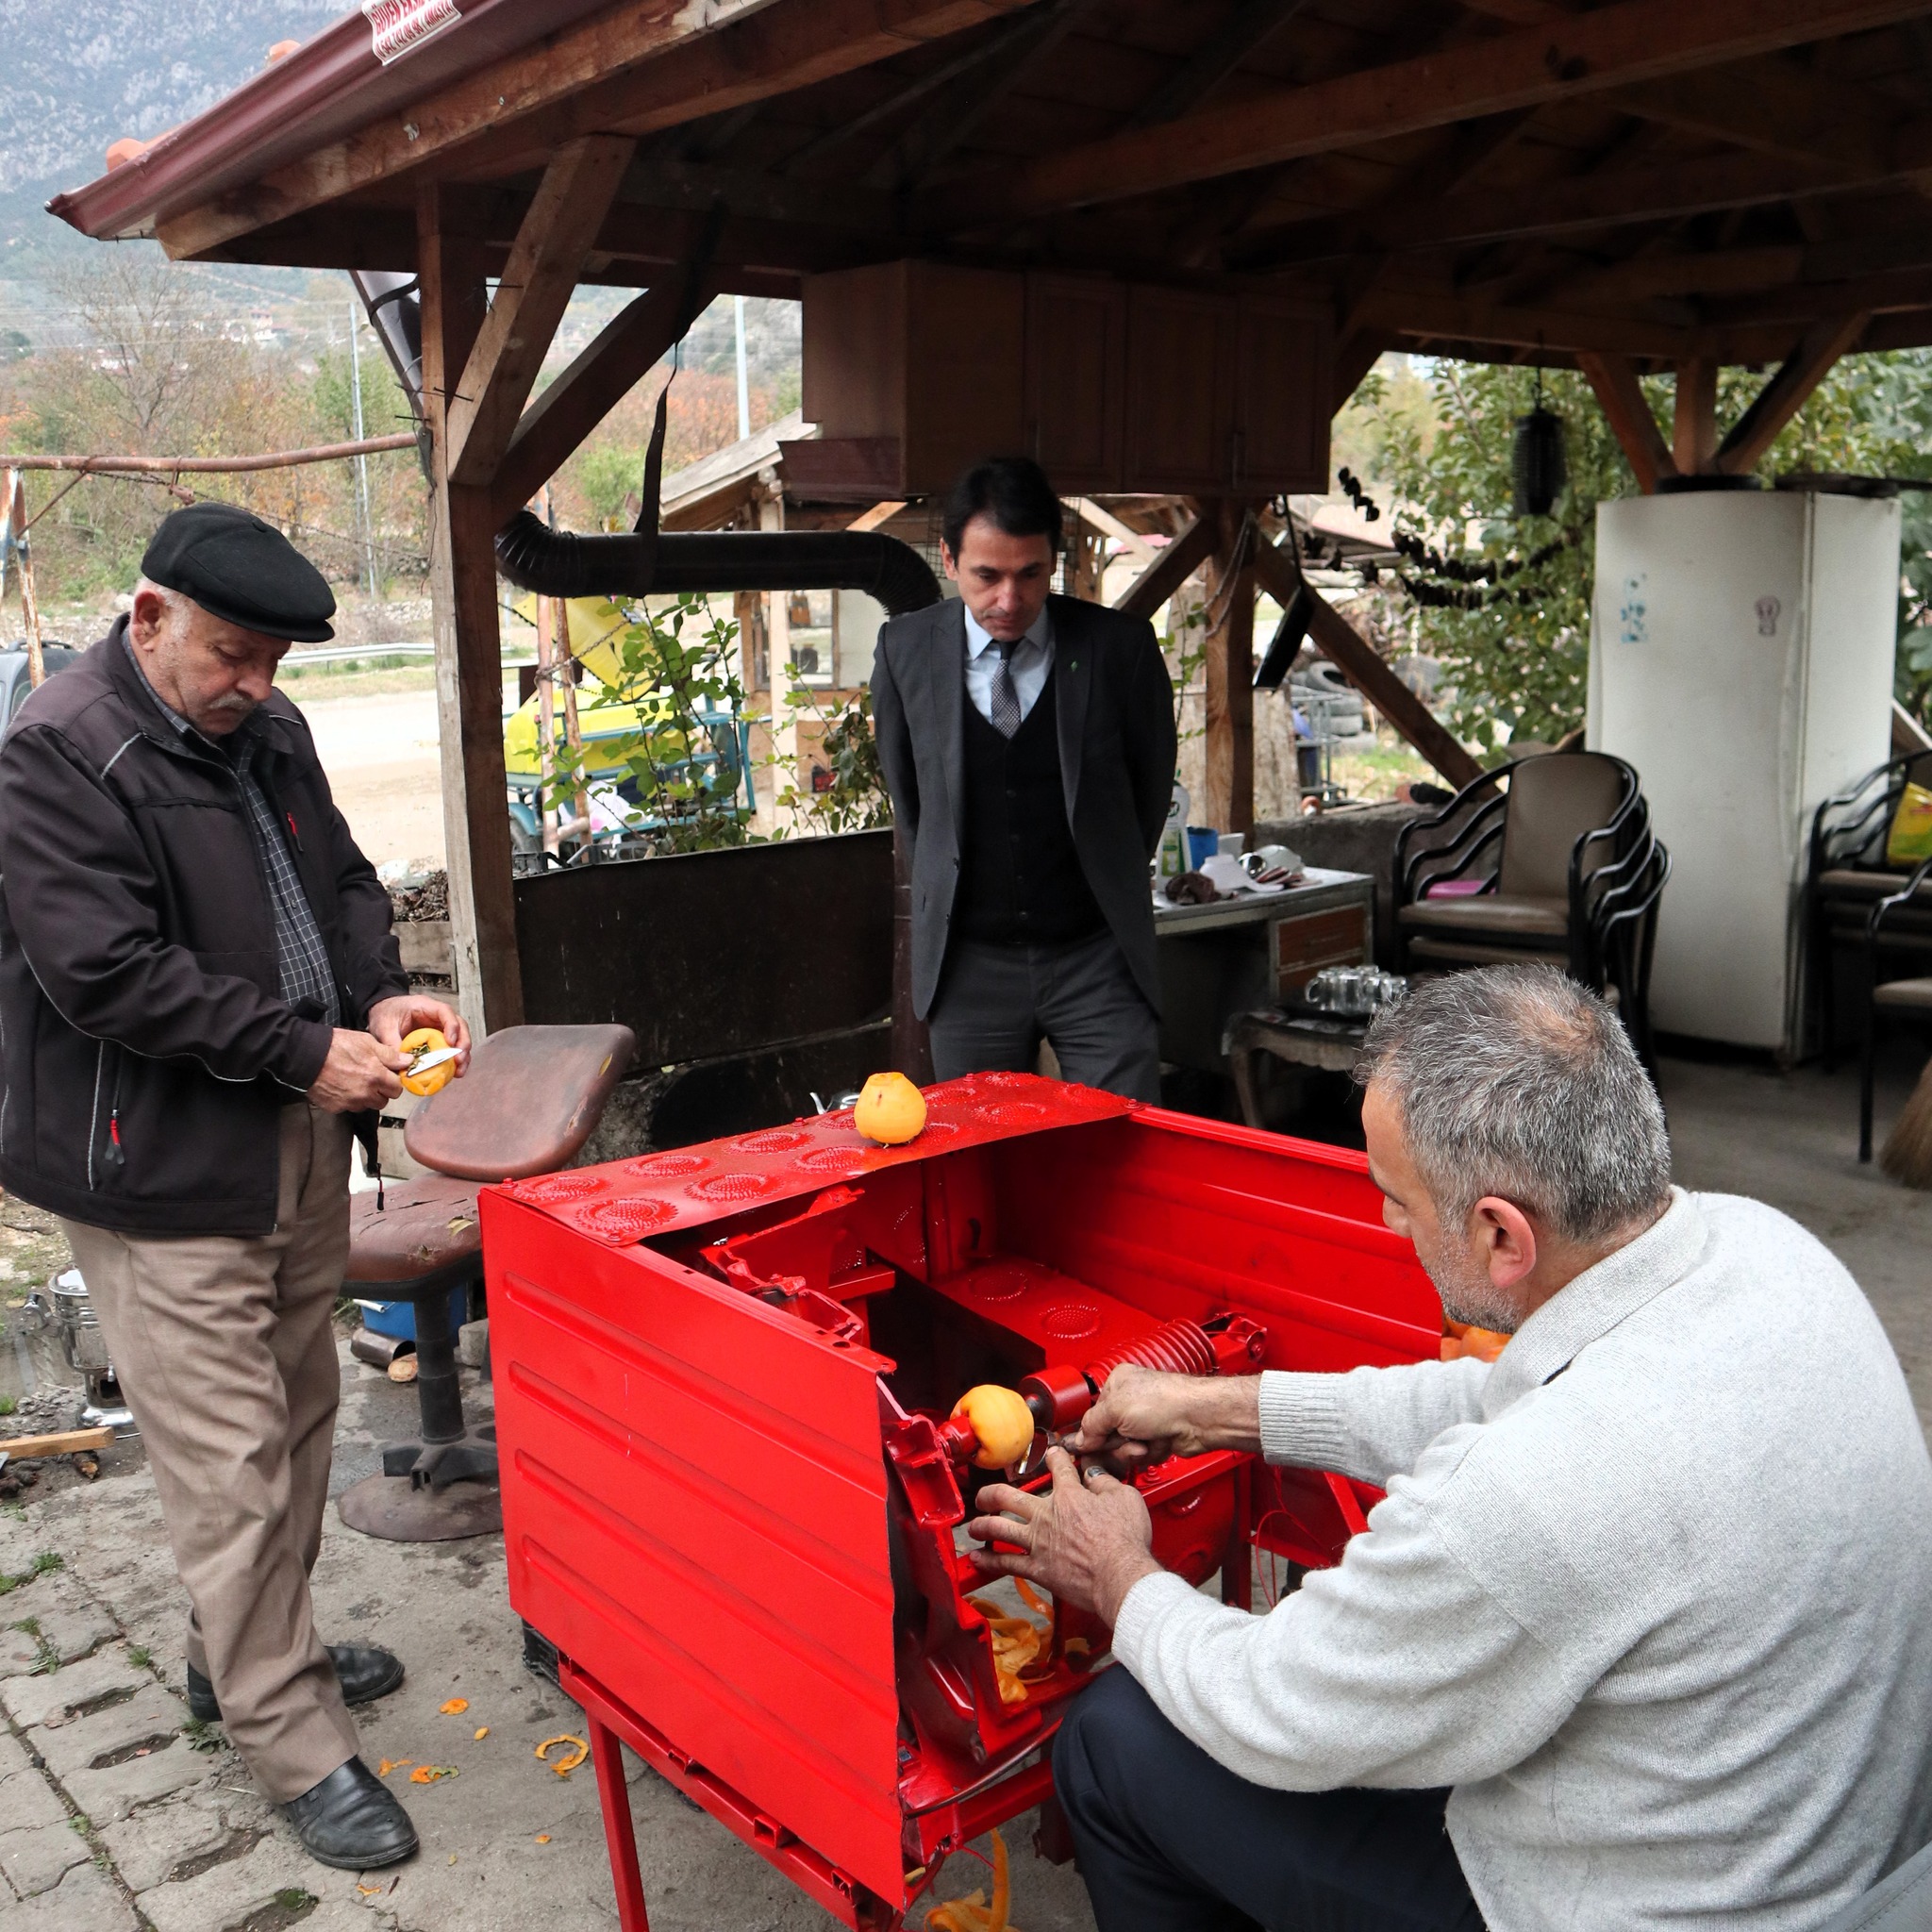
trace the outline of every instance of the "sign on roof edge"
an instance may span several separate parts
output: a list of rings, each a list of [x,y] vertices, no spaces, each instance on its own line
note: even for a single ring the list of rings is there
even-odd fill
[[[362,0],[361,11],[371,24],[373,52],[385,66],[461,18],[455,0]]]

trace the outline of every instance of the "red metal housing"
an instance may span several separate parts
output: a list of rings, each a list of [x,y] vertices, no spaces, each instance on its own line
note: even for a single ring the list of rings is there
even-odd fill
[[[619,1736],[850,1925],[893,1925],[952,1849],[1050,1792],[1047,1745],[1068,1701],[1105,1660],[1108,1632],[1068,1610],[1035,1663],[1002,1681],[960,1528],[982,1480],[941,1425],[973,1383],[1027,1384],[1051,1406],[1134,1354],[1191,1368],[1336,1370],[1436,1355],[1441,1309],[1407,1242],[1386,1230],[1362,1156],[1186,1117],[1024,1075],[986,1074],[928,1090],[928,1126],[909,1147],[883,1150],[859,1140],[847,1114],[485,1191],[482,1208],[512,1605],[563,1654],[565,1684],[585,1705],[604,1763]],[[1163,1563],[1245,1606],[1254,1546],[1311,1565],[1334,1561],[1374,1491],[1220,1453],[1166,1464],[1141,1477]],[[625,1924],[644,1923],[621,1780],[601,1779]]]

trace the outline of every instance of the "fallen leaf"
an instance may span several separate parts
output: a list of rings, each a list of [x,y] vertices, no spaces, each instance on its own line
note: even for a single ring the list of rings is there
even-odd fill
[[[460,1714],[468,1709],[468,1700],[460,1697],[452,1697],[440,1706],[440,1714],[450,1715]]]
[[[552,1841],[551,1834],[546,1833],[536,1835],[535,1842],[539,1844],[546,1844]]]
[[[421,1765],[410,1773],[410,1782],[425,1785],[458,1774],[458,1768],[454,1766]]]
[[[490,1726],[484,1725],[476,1728],[474,1734],[474,1740],[479,1741],[486,1738],[489,1734]]]
[[[458,1861],[456,1854],[449,1855],[448,1862],[452,1867]]]

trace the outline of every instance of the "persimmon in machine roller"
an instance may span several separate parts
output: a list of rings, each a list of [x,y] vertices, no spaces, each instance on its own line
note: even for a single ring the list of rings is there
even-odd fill
[[[1070,1702],[1108,1662],[1108,1629],[1071,1607],[1041,1606],[1018,1669],[1010,1641],[1026,1610],[990,1591],[969,1560],[962,1526],[997,1457],[1073,1427],[1112,1371],[1127,1361],[1199,1374],[1351,1368],[1436,1356],[1441,1308],[1408,1245],[1387,1229],[1361,1155],[1213,1123],[1022,1074],[984,1074],[928,1089],[925,1130],[902,1148],[866,1143],[844,1114],[485,1191],[482,1206],[511,1604],[558,1650],[562,1686],[585,1707],[625,1932],[646,1924],[619,1740],[853,1927],[891,1927],[925,1896],[946,1857],[972,1839],[1051,1799],[1050,1741]],[[1218,1452],[1169,1461],[1138,1476],[1164,1566],[1246,1607],[1256,1549],[1307,1567],[1336,1562],[1376,1492],[1342,1478]],[[958,1409],[967,1391],[991,1385],[1012,1395]],[[1059,1850],[1047,1804],[1041,1849]]]

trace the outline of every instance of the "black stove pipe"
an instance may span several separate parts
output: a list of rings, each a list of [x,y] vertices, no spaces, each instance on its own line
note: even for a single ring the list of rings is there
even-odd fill
[[[527,509],[514,516],[494,539],[498,568],[512,584],[539,594],[567,599],[599,595],[622,599],[688,591],[852,590],[870,595],[893,616],[932,605],[941,596],[938,582],[920,553],[899,540],[875,532],[806,531],[663,532],[590,536],[550,529]]]

